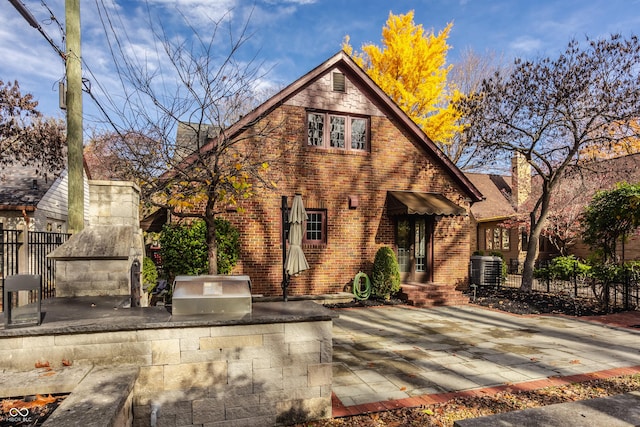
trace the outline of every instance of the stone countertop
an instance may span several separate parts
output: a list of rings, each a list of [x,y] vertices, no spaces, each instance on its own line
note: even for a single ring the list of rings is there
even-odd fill
[[[301,322],[331,320],[338,316],[334,312],[312,301],[266,302],[252,302],[252,312],[247,314],[211,314],[172,316],[167,307],[144,307],[124,308],[125,297],[78,297],[74,298],[53,298],[42,301],[42,325],[4,329],[4,312],[0,316],[0,337],[38,336],[42,335],[118,331],[165,328],[175,328],[209,326],[240,325]]]

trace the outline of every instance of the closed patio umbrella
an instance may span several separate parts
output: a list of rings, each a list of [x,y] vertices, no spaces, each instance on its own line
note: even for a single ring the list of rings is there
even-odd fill
[[[288,275],[296,275],[305,270],[309,269],[309,265],[303,252],[301,246],[303,235],[303,224],[307,219],[307,215],[303,203],[301,195],[296,194],[293,201],[291,210],[289,214],[289,248],[285,262],[285,268]]]
[[[289,226],[288,228],[289,232],[288,237],[289,247],[283,262],[283,270],[284,276],[282,285],[283,289],[283,299],[287,302],[287,291],[289,280],[291,275],[296,275],[305,270],[310,268],[301,247],[304,229],[303,231],[304,221],[308,220],[301,195],[296,194],[293,201],[291,209],[286,216]],[[283,213],[286,209],[286,196],[283,196]]]

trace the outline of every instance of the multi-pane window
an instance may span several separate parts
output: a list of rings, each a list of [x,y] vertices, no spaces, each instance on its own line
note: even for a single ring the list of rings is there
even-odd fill
[[[485,229],[485,250],[510,250],[510,234],[508,229],[501,227],[496,227],[494,228],[489,228]]]
[[[367,120],[360,118],[351,118],[351,148],[355,150],[366,150],[367,128]]]
[[[327,244],[327,239],[326,231],[327,229],[327,221],[326,210],[318,210],[306,209],[307,219],[303,225],[303,233],[302,244]],[[287,227],[285,230],[285,239],[289,240],[289,231]]]
[[[303,243],[313,244],[322,243],[326,243],[326,211],[322,210],[306,210],[308,218],[305,224],[305,232],[303,238]]]
[[[323,147],[343,150],[366,151],[368,148],[368,143],[369,135],[367,118],[316,112],[309,112],[307,115],[307,125],[308,137],[307,144],[310,146]],[[325,124],[329,125],[325,133]]]
[[[331,129],[330,136],[330,146],[336,148],[345,148],[345,135],[346,121],[346,117],[342,116],[330,116]]]
[[[323,146],[324,132],[324,114],[310,113],[308,115],[308,144],[315,146]]]
[[[307,211],[308,218],[306,222],[306,232],[304,237],[303,242],[310,243],[320,243],[326,241],[325,237],[324,228],[324,220],[325,216],[324,211]]]

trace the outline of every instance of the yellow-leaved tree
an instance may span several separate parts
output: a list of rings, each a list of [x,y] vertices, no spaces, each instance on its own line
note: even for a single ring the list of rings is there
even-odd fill
[[[391,12],[382,33],[382,48],[372,44],[363,44],[361,52],[355,52],[351,45],[349,36],[345,37],[342,47],[355,61],[402,109],[438,145],[448,144],[454,136],[462,130],[461,116],[452,103],[461,96],[455,89],[451,90],[447,84],[447,76],[452,66],[446,66],[446,55],[449,48],[447,41],[453,23],[449,23],[437,36],[432,30],[426,32],[422,26],[414,23],[414,12],[411,11],[404,15],[395,15]]]
[[[610,125],[608,131],[611,139],[605,143],[596,143],[587,145],[581,152],[580,155],[585,162],[595,161],[619,157],[627,155],[640,153],[640,140],[637,136],[640,132],[640,119],[636,118],[625,122],[614,121]]]

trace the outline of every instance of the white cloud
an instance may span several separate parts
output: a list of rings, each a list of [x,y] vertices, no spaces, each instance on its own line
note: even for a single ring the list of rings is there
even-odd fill
[[[540,39],[527,36],[522,36],[517,38],[509,44],[509,49],[519,53],[532,54],[539,52],[542,46],[542,43]]]

